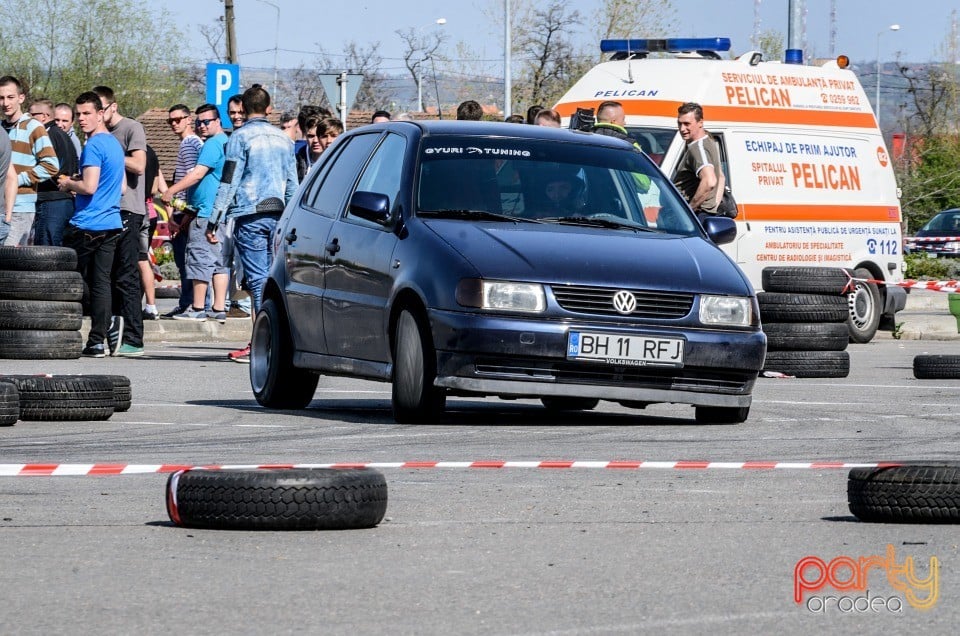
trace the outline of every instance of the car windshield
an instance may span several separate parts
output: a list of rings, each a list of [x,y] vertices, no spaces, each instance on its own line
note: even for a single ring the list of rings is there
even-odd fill
[[[960,210],[943,212],[933,217],[922,229],[923,231],[940,232],[948,232],[952,234],[960,235]]]
[[[701,230],[686,204],[659,170],[643,154],[603,146],[532,139],[438,136],[425,139],[421,157],[417,199],[417,215],[473,220],[512,222],[529,221],[578,225],[616,230],[648,230],[690,236],[701,234]]]
[[[628,126],[627,131],[630,136],[641,148],[658,166],[662,165],[663,158],[674,139],[678,134],[676,128],[641,127],[633,126]]]

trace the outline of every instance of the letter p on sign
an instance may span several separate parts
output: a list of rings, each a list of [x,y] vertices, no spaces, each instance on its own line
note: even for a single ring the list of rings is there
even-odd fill
[[[227,100],[232,96],[239,93],[240,79],[240,65],[209,63],[206,66],[206,101],[216,105],[220,113],[220,118],[225,127],[229,127],[229,119],[227,115]]]

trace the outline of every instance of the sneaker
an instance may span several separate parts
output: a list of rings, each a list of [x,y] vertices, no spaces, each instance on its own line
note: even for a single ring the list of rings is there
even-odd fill
[[[159,312],[155,311],[152,312],[145,309],[142,312],[142,320],[147,321],[159,320],[160,318]]]
[[[103,344],[95,344],[93,345],[88,345],[82,350],[81,354],[83,357],[102,358],[106,358],[107,352]]]
[[[244,348],[234,351],[233,351],[228,354],[228,358],[234,362],[243,363],[250,363],[250,356],[251,348],[249,342]]]
[[[112,316],[110,325],[107,332],[107,343],[110,355],[114,357],[123,344],[123,340],[124,320],[122,316]]]
[[[188,308],[182,308],[178,306],[172,310],[163,314],[161,314],[161,318],[166,319],[171,319],[180,314],[184,313]]]
[[[121,357],[140,357],[144,355],[144,348],[127,344],[123,344],[120,349],[111,355]]]
[[[207,318],[207,313],[204,309],[197,310],[192,307],[171,317],[175,320],[198,322],[204,322]]]
[[[226,310],[220,310],[212,309],[206,311],[206,317],[215,320],[221,324],[225,324],[227,316]]]
[[[232,306],[226,313],[226,317],[233,318],[249,318],[250,314],[244,311],[238,306]]]

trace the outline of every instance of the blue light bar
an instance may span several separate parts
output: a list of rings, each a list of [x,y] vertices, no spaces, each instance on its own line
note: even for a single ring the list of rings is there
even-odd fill
[[[641,53],[650,52],[667,52],[674,53],[703,50],[712,51],[729,51],[731,47],[731,38],[715,37],[717,38],[680,38],[658,39],[617,39],[601,40],[601,53],[622,52]]]

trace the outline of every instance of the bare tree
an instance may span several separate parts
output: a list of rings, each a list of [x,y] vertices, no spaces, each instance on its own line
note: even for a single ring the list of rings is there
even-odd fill
[[[226,57],[225,47],[221,44],[225,37],[226,28],[222,16],[214,20],[209,24],[202,24],[197,27],[209,47],[211,53],[216,62],[221,63],[225,61]]]
[[[594,15],[593,23],[597,25],[593,32],[596,41],[605,39],[665,37],[678,31],[679,22],[671,0],[604,0]]]
[[[352,108],[359,110],[374,110],[389,104],[393,99],[393,89],[389,86],[387,76],[381,71],[382,57],[377,53],[381,43],[375,42],[364,47],[352,40],[344,46],[343,53],[334,55],[318,44],[317,68],[326,69],[326,73],[337,73],[343,71],[363,75],[363,80]]]
[[[516,96],[517,105],[525,98],[529,104],[543,104],[555,102],[585,69],[584,61],[573,44],[574,27],[581,22],[581,15],[561,0],[553,0],[544,8],[534,9],[530,15],[530,20],[517,25],[515,40],[520,54],[521,68],[520,84]]]
[[[403,43],[404,47],[403,59],[405,67],[416,85],[422,89],[428,70],[425,65],[428,60],[432,60],[435,64],[439,57],[438,51],[447,39],[444,32],[436,29],[426,35],[421,29],[411,28],[405,29],[399,29],[395,31]],[[422,106],[417,104],[418,109]]]

